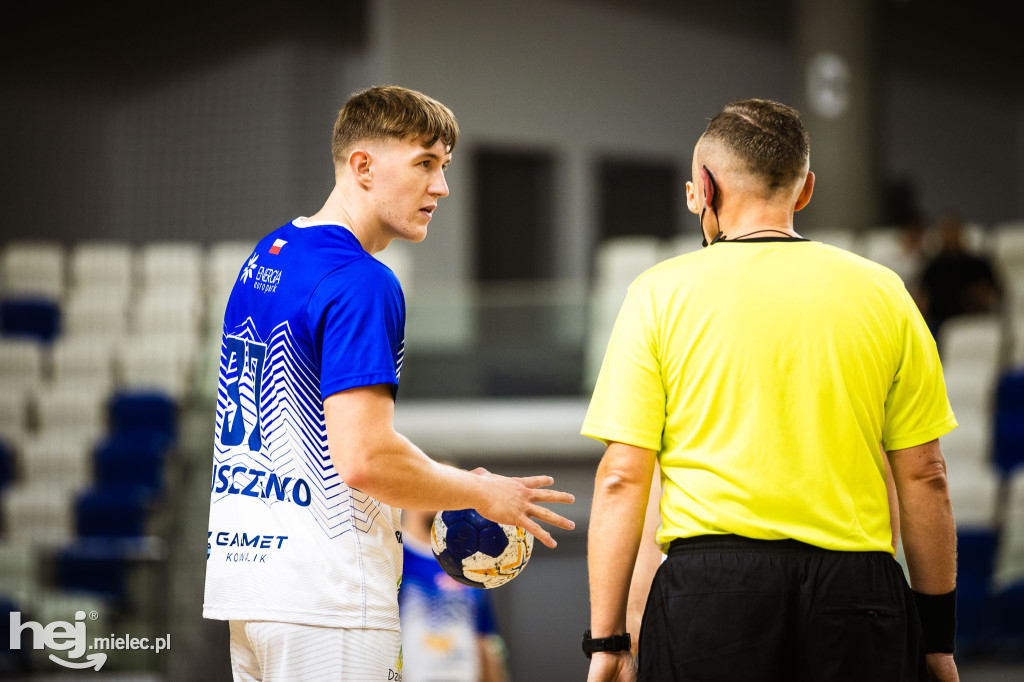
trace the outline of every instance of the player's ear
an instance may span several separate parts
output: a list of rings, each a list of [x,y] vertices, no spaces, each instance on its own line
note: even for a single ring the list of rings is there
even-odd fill
[[[813,172],[808,171],[806,179],[795,204],[794,209],[796,211],[802,210],[809,202],[813,193],[815,177]]]
[[[368,189],[372,184],[372,176],[373,156],[366,150],[357,148],[350,153],[348,160],[348,170],[360,185]]]
[[[701,212],[697,200],[697,193],[695,185],[693,181],[687,181],[685,186],[686,190],[686,203],[688,208],[691,213],[698,214]]]

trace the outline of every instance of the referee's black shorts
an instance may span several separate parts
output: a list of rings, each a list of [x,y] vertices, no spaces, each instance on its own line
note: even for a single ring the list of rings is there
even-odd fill
[[[650,682],[688,681],[829,682],[894,682],[927,680],[921,626],[903,571],[890,554],[883,552],[841,552],[825,550],[792,540],[768,541],[729,536],[704,536],[673,541],[668,557],[656,574],[644,612],[639,645],[639,680]]]

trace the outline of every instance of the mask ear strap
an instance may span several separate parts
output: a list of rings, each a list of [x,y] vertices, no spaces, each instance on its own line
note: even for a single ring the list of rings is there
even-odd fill
[[[718,221],[717,210],[715,206],[715,200],[717,196],[717,186],[713,175],[704,164],[699,171],[704,189],[705,207],[701,212],[700,221],[702,231],[703,233],[703,220],[705,211],[709,206],[716,219],[716,225]],[[714,238],[711,243],[712,244],[724,239],[724,235],[719,226],[718,233]],[[709,245],[705,236],[702,241],[702,246],[706,247]]]
[[[717,192],[717,187],[713,176],[706,166],[701,166],[700,173],[704,189],[705,204],[714,212],[716,209],[714,204]]]

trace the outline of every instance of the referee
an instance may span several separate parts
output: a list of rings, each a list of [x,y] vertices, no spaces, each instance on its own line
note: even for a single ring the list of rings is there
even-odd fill
[[[589,535],[591,627],[582,640],[592,680],[748,680],[773,681],[958,680],[954,661],[956,548],[955,531],[939,437],[955,427],[933,338],[901,280],[890,270],[842,250],[802,238],[793,229],[793,217],[811,198],[815,175],[809,171],[809,139],[796,110],[776,102],[753,99],[731,103],[711,121],[695,147],[686,203],[699,218],[708,248],[669,260],[647,271],[632,283],[615,325],[582,431],[608,445],[597,472]],[[636,665],[626,633],[626,606],[656,462],[660,467],[660,523],[655,537],[668,559],[647,571],[637,563],[637,578],[657,568],[644,611]],[[894,554],[885,457],[891,466],[898,493],[900,528],[912,580],[909,588]]]

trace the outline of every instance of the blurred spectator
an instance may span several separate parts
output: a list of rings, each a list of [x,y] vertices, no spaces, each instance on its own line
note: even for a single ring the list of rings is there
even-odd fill
[[[402,516],[404,566],[399,598],[402,639],[404,682],[507,682],[502,640],[497,632],[489,592],[465,586],[450,578],[439,566],[430,548],[430,531],[435,513],[427,511],[403,510]]]
[[[926,229],[924,217],[921,213],[915,211],[908,214],[900,224],[897,236],[898,251],[893,255],[893,262],[887,264],[900,276],[911,291],[918,286],[919,279],[927,257],[925,245]]]
[[[998,304],[1001,294],[1001,288],[990,259],[979,254],[970,252],[966,245],[963,222],[956,214],[947,213],[940,216],[937,226],[940,241],[938,252],[925,264],[920,281],[918,304],[936,339],[941,325],[948,319],[956,315],[993,312]]]

